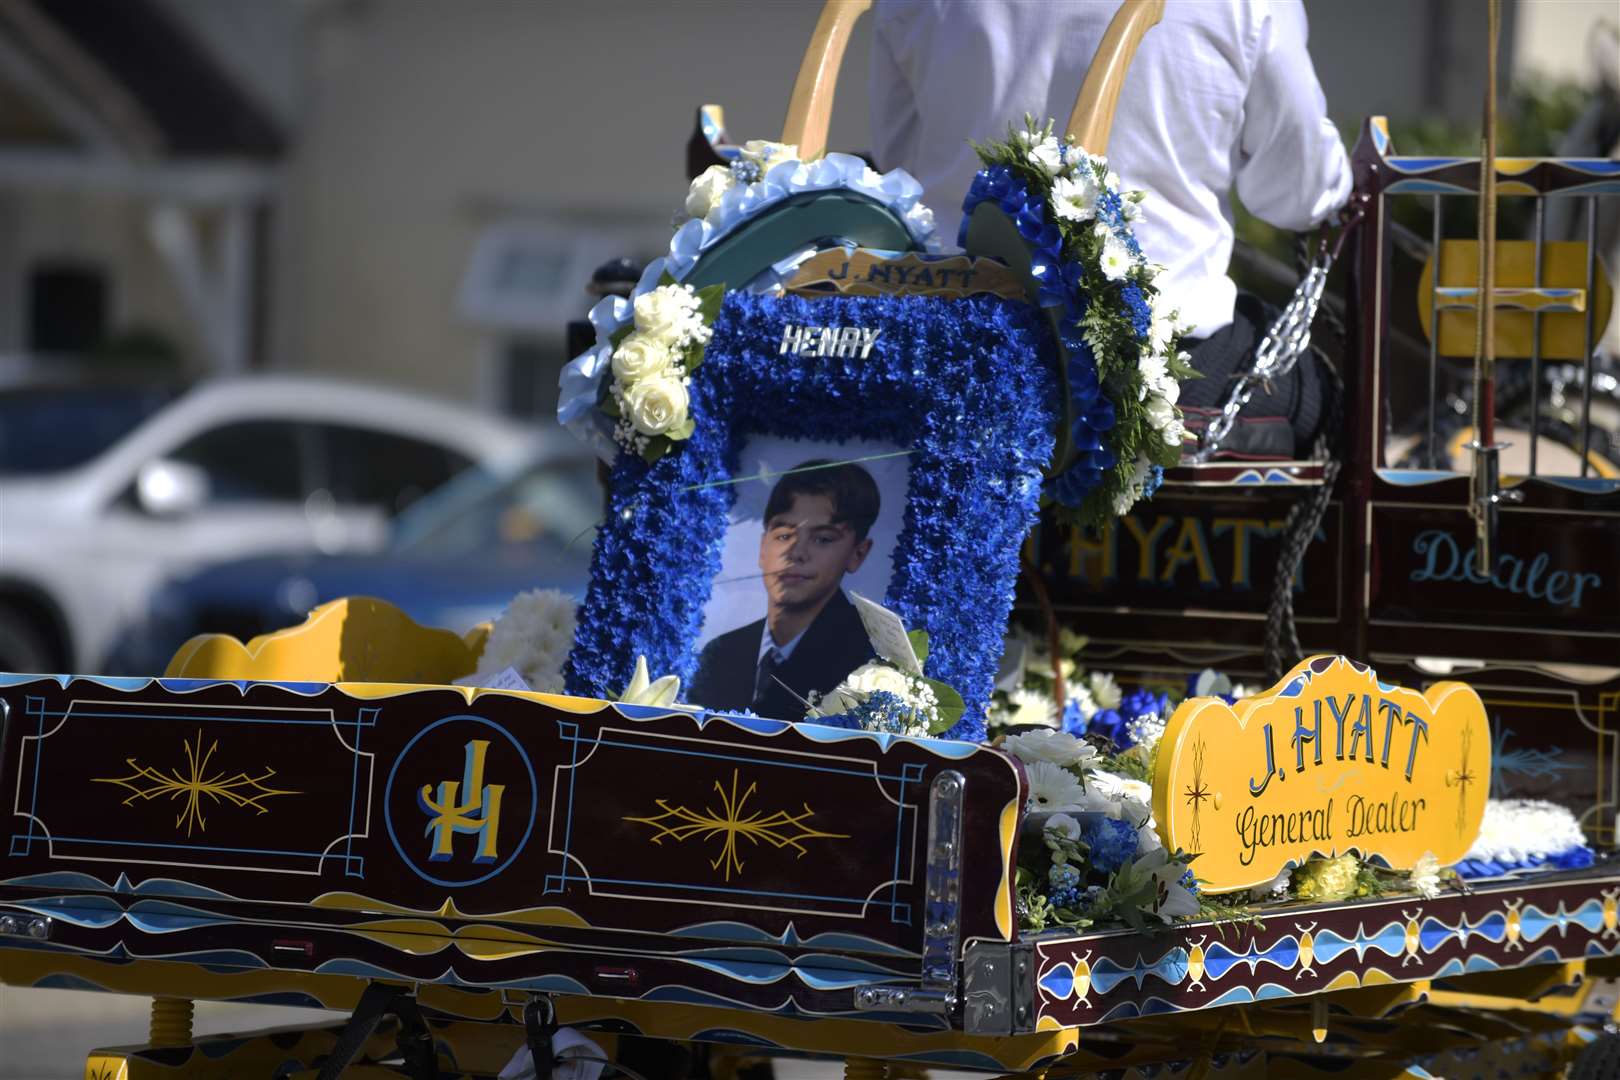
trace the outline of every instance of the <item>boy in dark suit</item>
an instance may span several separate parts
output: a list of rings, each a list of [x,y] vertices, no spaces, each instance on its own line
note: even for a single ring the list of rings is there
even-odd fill
[[[848,674],[875,656],[862,621],[841,587],[844,576],[859,569],[874,545],[868,534],[880,511],[880,494],[871,474],[857,464],[812,460],[796,466],[778,481],[767,500],[758,561],[767,595],[766,617],[715,638],[703,649],[687,700],[717,710],[750,709],[763,716],[794,721],[804,719],[802,698],[832,690]]]

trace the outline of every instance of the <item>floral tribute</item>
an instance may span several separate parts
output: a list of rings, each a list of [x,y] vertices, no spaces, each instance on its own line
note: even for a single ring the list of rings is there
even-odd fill
[[[918,663],[917,672],[907,671],[883,659],[873,660],[856,669],[831,691],[812,700],[807,718],[832,726],[855,727],[865,730],[918,737],[932,735],[951,729],[960,721],[965,707],[961,695],[947,683],[921,675],[921,666],[929,656],[927,631],[913,630],[907,634]]]
[[[700,365],[725,288],[718,284],[698,291],[669,279],[633,301],[633,322],[614,333],[611,363],[612,379],[604,382],[605,399],[599,404],[604,414],[617,420],[613,436],[621,446],[653,462],[690,437],[694,426],[689,410],[689,387],[692,372]]]
[[[962,243],[974,208],[987,201],[1000,207],[1032,249],[1031,273],[1039,287],[1038,302],[1051,313],[1067,356],[1065,376],[1070,403],[1069,458],[1048,481],[1047,492],[1067,519],[1098,526],[1152,495],[1162,480],[1163,468],[1178,463],[1185,432],[1179,407],[1179,381],[1197,376],[1180,344],[1190,328],[1178,325],[1176,311],[1154,282],[1159,269],[1148,263],[1131,229],[1143,216],[1144,192],[1124,191],[1106,159],[1054,136],[1051,122],[1040,128],[1027,116],[1024,128],[1013,128],[1007,139],[975,147],[985,167],[976,175],[963,207]]]
[[[1023,928],[1035,930],[1057,927],[1081,929],[1100,923],[1122,922],[1139,929],[1153,919],[1166,923],[1204,911],[1187,854],[1166,851],[1156,832],[1150,808],[1151,790],[1146,783],[1109,767],[1118,765],[1092,743],[1057,729],[1038,728],[1004,737],[1001,746],[1024,763],[1029,790],[1026,810],[1039,825],[1043,843],[1022,845],[1018,873],[1018,908]]]
[[[606,296],[589,312],[597,342],[565,367],[561,380],[558,416],[561,423],[611,464],[622,449],[654,461],[683,441],[684,421],[691,418],[690,375],[701,361],[706,340],[690,316],[693,303],[671,293],[663,300],[643,305],[645,295],[679,285],[704,253],[762,212],[796,195],[838,189],[886,207],[903,224],[919,251],[939,251],[932,212],[920,201],[921,185],[903,170],[877,173],[858,157],[835,153],[807,162],[791,144],[754,140],[743,146],[735,162],[712,166],[691,183],[666,254],[650,263],[629,298]],[[774,293],[812,251],[804,251],[772,267],[756,280],[730,284],[732,291],[756,294]],[[695,294],[705,328],[712,327],[717,309],[702,292]],[[667,359],[664,378],[634,374],[641,366],[656,367],[659,356]],[[633,348],[621,359],[619,354],[632,335],[650,349]],[[627,392],[639,382],[648,383],[631,403]]]
[[[1523,799],[1488,799],[1481,835],[1461,863],[1447,868],[1428,853],[1409,872],[1396,871],[1354,855],[1312,859],[1282,871],[1274,881],[1246,892],[1210,897],[1197,891],[1196,853],[1165,852],[1151,813],[1151,776],[1165,722],[1176,704],[1188,697],[1219,696],[1231,703],[1253,691],[1209,668],[1178,683],[1124,688],[1112,673],[1084,670],[1080,660],[1085,638],[1060,630],[1055,659],[1047,643],[1016,629],[1006,643],[1014,671],[993,696],[988,727],[997,744],[1024,762],[1030,793],[1027,810],[1041,825],[1042,843],[1021,845],[1018,902],[1021,924],[1025,930],[1117,924],[1136,926],[1192,915],[1220,920],[1247,918],[1254,904],[1289,901],[1328,902],[1410,893],[1431,899],[1464,880],[1590,866],[1595,858],[1570,810],[1547,802]],[[1053,690],[1059,674],[1066,685],[1065,705],[1058,709]]]

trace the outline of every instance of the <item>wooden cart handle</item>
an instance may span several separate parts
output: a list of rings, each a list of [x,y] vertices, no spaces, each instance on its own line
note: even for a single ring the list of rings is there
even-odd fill
[[[811,160],[825,152],[838,74],[855,23],[871,6],[872,0],[826,0],[795,81],[781,142],[798,146],[800,159]],[[1163,18],[1164,0],[1125,0],[1108,27],[1094,55],[1066,129],[1083,148],[1096,155],[1105,153],[1117,104],[1127,71],[1143,36]]]
[[[825,153],[837,78],[852,30],[858,20],[871,6],[872,0],[827,0],[819,18],[795,81],[781,141],[798,147],[800,160],[811,160]]]
[[[1090,154],[1105,155],[1111,129],[1126,75],[1142,38],[1163,16],[1164,0],[1126,0],[1111,21],[1092,59],[1066,128],[1066,133]]]

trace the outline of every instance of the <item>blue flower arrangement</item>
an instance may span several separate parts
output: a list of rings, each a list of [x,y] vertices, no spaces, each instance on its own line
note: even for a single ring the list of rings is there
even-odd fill
[[[1137,500],[1150,497],[1163,480],[1163,468],[1178,463],[1184,432],[1178,407],[1179,381],[1196,376],[1179,344],[1186,329],[1176,325],[1176,314],[1154,285],[1156,269],[1147,263],[1130,225],[1142,217],[1143,192],[1123,192],[1107,161],[1053,135],[1051,122],[1040,128],[1027,116],[1024,129],[1012,129],[1008,139],[975,147],[985,166],[976,176],[966,198],[959,243],[968,244],[974,210],[987,202],[1000,208],[1028,246],[1035,300],[1050,313],[1066,356],[1062,371],[1067,397],[1066,432],[1046,490],[1064,518],[1095,526],[1128,512]]]
[[[690,376],[691,435],[677,452],[653,462],[622,452],[611,467],[609,514],[597,537],[590,580],[566,674],[569,693],[599,696],[625,684],[640,654],[652,668],[691,681],[705,602],[718,572],[741,449],[756,434],[825,441],[872,438],[911,448],[908,499],[885,604],[930,639],[926,674],[959,690],[967,709],[946,737],[980,740],[1017,574],[1019,546],[1037,514],[1042,468],[1052,457],[1058,393],[1049,360],[1053,346],[1045,320],[1030,306],[987,296],[950,300],[904,296],[810,298],[734,293],[725,295],[701,364]],[[784,325],[881,327],[877,346],[865,360],[778,353]]]

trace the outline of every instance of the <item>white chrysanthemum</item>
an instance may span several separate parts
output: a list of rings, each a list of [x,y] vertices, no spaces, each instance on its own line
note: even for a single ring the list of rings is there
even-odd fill
[[[1161,394],[1153,393],[1148,396],[1145,406],[1146,417],[1152,429],[1164,435],[1177,421],[1174,405]],[[1170,441],[1167,436],[1166,441]]]
[[[1043,725],[1049,728],[1057,726],[1052,699],[1046,694],[1020,687],[1009,694],[1012,710],[1007,722],[1011,725]]]
[[[1060,178],[1054,182],[1052,194],[1053,211],[1060,218],[1073,221],[1089,221],[1097,215],[1095,205],[1099,189],[1090,171],[1082,168],[1074,179]]]
[[[534,691],[563,693],[563,667],[573,643],[576,624],[576,603],[573,598],[558,590],[531,590],[516,595],[506,610],[495,623],[469,685],[475,685],[511,667],[518,671]]]
[[[1126,222],[1139,225],[1145,221],[1145,213],[1142,202],[1135,198],[1128,197],[1122,200],[1122,216]],[[1135,195],[1140,193],[1131,193]]]
[[[1504,863],[1522,863],[1554,856],[1585,844],[1585,837],[1573,814],[1566,808],[1547,801],[1527,799],[1488,799],[1479,834],[1467,854],[1467,858]]]
[[[1169,377],[1168,363],[1165,357],[1159,353],[1143,350],[1139,358],[1138,367],[1142,377],[1142,384],[1139,391],[1139,400],[1145,400],[1149,394],[1159,394],[1165,383],[1176,381]]]
[[[1067,769],[1088,762],[1097,756],[1096,748],[1069,733],[1050,729],[1039,729],[1009,736],[1002,742],[1002,748],[1028,765],[1043,761]]]
[[[1150,330],[1150,340],[1152,348],[1155,353],[1163,353],[1167,351],[1176,328],[1174,319],[1170,313],[1166,312],[1161,314],[1158,309],[1159,305],[1155,303]]]
[[[1414,890],[1427,899],[1437,898],[1441,893],[1440,866],[1436,857],[1431,851],[1425,851],[1416,862],[1410,874],[1410,880]]]
[[[1029,795],[1026,805],[1027,812],[1043,812],[1074,811],[1084,809],[1085,791],[1078,778],[1065,769],[1048,762],[1038,761],[1026,765],[1026,774],[1029,785]]]
[[[1122,694],[1115,678],[1111,673],[1093,671],[1088,677],[1088,685],[1092,699],[1097,707],[1103,709],[1116,709],[1122,700]]]
[[[1105,277],[1115,281],[1123,279],[1131,268],[1132,262],[1130,252],[1120,240],[1110,232],[1105,237],[1100,257],[1100,267]]]
[[[1068,705],[1073,705],[1078,711],[1081,717],[1089,721],[1096,713],[1099,707],[1087,685],[1077,683],[1066,686]]]

